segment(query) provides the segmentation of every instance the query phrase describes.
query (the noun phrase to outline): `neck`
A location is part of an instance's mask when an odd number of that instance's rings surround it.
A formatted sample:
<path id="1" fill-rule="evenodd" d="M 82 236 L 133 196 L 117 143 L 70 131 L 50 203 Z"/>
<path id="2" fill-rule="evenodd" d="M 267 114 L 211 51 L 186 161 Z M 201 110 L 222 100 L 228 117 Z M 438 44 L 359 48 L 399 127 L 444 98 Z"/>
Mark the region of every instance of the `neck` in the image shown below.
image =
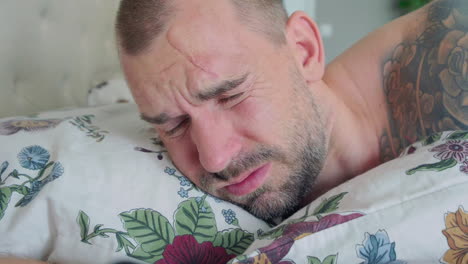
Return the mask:
<path id="1" fill-rule="evenodd" d="M 322 107 L 322 115 L 325 121 L 328 148 L 328 152 L 324 167 L 318 178 L 313 194 L 308 200 L 309 202 L 336 186 L 380 164 L 380 138 L 384 125 L 380 122 L 382 113 L 386 116 L 386 112 L 380 113 L 376 111 L 382 103 L 375 94 L 369 93 L 368 87 L 359 83 L 348 70 L 346 66 L 340 63 L 336 63 L 329 66 L 317 99 Z"/>
<path id="2" fill-rule="evenodd" d="M 324 120 L 327 120 L 328 154 L 324 167 L 318 178 L 316 187 L 310 200 L 338 185 L 380 164 L 381 160 L 380 143 L 386 141 L 383 135 L 391 135 L 391 121 L 388 114 L 389 109 L 383 85 L 384 65 L 391 57 L 395 49 L 399 44 L 414 40 L 416 32 L 420 32 L 421 23 L 421 10 L 393 21 L 368 35 L 333 61 L 328 65 L 323 78 L 323 89 L 318 89 L 321 94 L 319 101 L 324 108 Z"/>

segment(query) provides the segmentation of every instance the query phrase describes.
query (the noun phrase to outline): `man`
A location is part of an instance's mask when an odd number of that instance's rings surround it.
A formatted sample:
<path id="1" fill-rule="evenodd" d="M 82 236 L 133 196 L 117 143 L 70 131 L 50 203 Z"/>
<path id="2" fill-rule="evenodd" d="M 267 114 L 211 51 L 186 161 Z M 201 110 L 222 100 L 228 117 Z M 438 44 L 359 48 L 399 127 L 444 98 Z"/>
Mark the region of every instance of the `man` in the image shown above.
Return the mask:
<path id="1" fill-rule="evenodd" d="M 468 2 L 464 0 L 439 0 L 409 15 L 396 20 L 369 35 L 325 67 L 322 41 L 316 24 L 303 12 L 296 12 L 288 19 L 280 0 L 172 0 L 122 0 L 118 16 L 117 29 L 121 62 L 129 84 L 144 119 L 154 124 L 178 169 L 197 185 L 211 194 L 232 201 L 268 221 L 278 217 L 285 217 L 331 188 L 396 156 L 406 146 L 437 131 L 468 128 Z M 11 259 L 0 259 L 0 263 L 13 263 Z M 14 263 L 34 263 L 19 260 Z"/>
<path id="2" fill-rule="evenodd" d="M 174 163 L 194 184 L 211 194 L 239 205 L 266 221 L 286 217 L 328 190 L 398 155 L 403 148 L 435 132 L 468 128 L 468 2 L 464 0 L 439 0 L 411 14 L 396 20 L 369 35 L 325 67 L 324 50 L 317 24 L 300 10 L 288 18 L 280 0 L 194 0 L 188 1 L 122 0 L 117 20 L 117 36 L 122 67 L 143 119 L 154 124 Z"/>

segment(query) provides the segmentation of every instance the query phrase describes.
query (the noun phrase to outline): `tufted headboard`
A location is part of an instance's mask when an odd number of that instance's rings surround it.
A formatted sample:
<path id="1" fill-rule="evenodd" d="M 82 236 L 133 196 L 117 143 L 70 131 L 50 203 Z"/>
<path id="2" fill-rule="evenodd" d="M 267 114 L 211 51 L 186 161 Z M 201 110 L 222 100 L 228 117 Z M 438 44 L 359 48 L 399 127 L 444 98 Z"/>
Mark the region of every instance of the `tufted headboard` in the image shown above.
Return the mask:
<path id="1" fill-rule="evenodd" d="M 40 111 L 66 107 L 82 106 L 86 105 L 87 90 L 96 84 L 120 73 L 114 37 L 113 23 L 119 0 L 32 0 L 26 1 L 10 0 L 0 0 L 0 117 L 29 114 Z"/>

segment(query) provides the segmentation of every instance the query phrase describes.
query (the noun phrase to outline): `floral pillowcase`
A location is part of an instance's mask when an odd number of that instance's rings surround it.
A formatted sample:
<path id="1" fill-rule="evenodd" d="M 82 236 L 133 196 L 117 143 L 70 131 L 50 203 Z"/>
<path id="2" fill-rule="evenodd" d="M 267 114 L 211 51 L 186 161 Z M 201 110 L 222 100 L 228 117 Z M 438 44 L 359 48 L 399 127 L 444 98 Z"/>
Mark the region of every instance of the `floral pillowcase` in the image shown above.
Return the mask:
<path id="1" fill-rule="evenodd" d="M 0 255 L 23 257 L 46 260 L 59 263 L 107 263 L 126 259 L 143 263 L 173 263 L 184 259 L 201 263 L 225 263 L 246 250 L 251 245 L 259 229 L 268 230 L 267 225 L 239 208 L 204 193 L 178 172 L 168 158 L 165 150 L 150 126 L 139 120 L 136 105 L 120 104 L 96 108 L 44 113 L 28 117 L 11 118 L 0 120 L 0 245 Z"/>
<path id="2" fill-rule="evenodd" d="M 290 218 L 267 232 L 261 233 L 244 255 L 239 256 L 229 263 L 274 263 L 293 264 L 298 263 L 321 264 L 335 264 L 360 263 L 371 264 L 436 263 L 457 264 L 468 263 L 468 212 L 464 210 L 468 205 L 468 131 L 454 131 L 435 134 L 422 141 L 409 146 L 398 158 L 365 173 L 333 189 L 298 212 Z"/>
<path id="3" fill-rule="evenodd" d="M 351 263 L 381 264 L 388 263 L 468 263 L 468 214 L 465 210 L 468 206 L 468 132 L 459 131 L 436 134 L 407 148 L 401 157 L 382 165 L 331 190 L 274 228 L 239 208 L 202 192 L 175 169 L 166 152 L 151 127 L 139 120 L 136 105 L 121 104 L 95 108 L 44 113 L 28 117 L 0 119 L 0 255 L 23 257 L 46 260 L 52 263 L 110 263 L 121 259 L 142 263 L 310 263 L 314 264 Z"/>

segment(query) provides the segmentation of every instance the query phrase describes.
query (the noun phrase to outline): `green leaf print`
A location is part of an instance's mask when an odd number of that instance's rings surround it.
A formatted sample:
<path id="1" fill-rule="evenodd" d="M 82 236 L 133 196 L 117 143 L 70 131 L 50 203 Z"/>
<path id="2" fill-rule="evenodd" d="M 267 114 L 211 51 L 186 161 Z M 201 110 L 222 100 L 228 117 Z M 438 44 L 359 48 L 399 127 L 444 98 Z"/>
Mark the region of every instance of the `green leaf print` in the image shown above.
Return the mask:
<path id="1" fill-rule="evenodd" d="M 322 264 L 322 262 L 320 261 L 321 260 L 315 257 L 308 257 L 308 264 Z"/>
<path id="2" fill-rule="evenodd" d="M 222 232 L 218 232 L 213 243 L 215 247 L 219 246 L 225 248 L 228 254 L 233 254 L 238 255 L 244 253 L 247 248 L 253 243 L 254 239 L 254 235 L 250 233 L 244 231 L 240 229 L 233 229 L 235 230 L 230 230 Z"/>
<path id="3" fill-rule="evenodd" d="M 105 226 L 101 224 L 95 225 L 92 233 L 88 234 L 91 230 L 90 221 L 87 214 L 80 210 L 77 220 L 81 228 L 82 242 L 90 244 L 91 239 L 98 237 L 108 238 L 111 234 L 115 234 L 117 242 L 116 252 L 120 252 L 124 250 L 127 256 L 140 260 L 147 263 L 154 263 L 164 258 L 163 254 L 169 245 L 174 246 L 175 235 L 180 236 L 189 235 L 192 242 L 194 237 L 198 243 L 209 242 L 213 243 L 213 247 L 221 247 L 225 248 L 228 254 L 241 254 L 254 242 L 254 235 L 239 228 L 226 230 L 218 232 L 216 225 L 216 220 L 213 211 L 209 204 L 205 199 L 207 196 L 192 198 L 180 203 L 174 214 L 175 229 L 165 217 L 158 212 L 151 209 L 138 209 L 132 210 L 119 214 L 126 232 L 108 228 L 102 228 Z"/>
<path id="4" fill-rule="evenodd" d="M 17 193 L 22 195 L 26 195 L 30 193 L 30 188 L 27 187 L 23 185 L 11 185 L 10 188 L 12 192 L 17 192 Z"/>
<path id="5" fill-rule="evenodd" d="M 289 224 L 283 224 L 268 231 L 258 235 L 258 238 L 261 239 L 275 239 L 281 236 L 282 236 L 283 233 L 285 229 Z"/>
<path id="6" fill-rule="evenodd" d="M 180 204 L 175 214 L 175 226 L 178 235 L 193 235 L 198 242 L 201 243 L 208 241 L 213 241 L 217 233 L 217 228 L 216 223 L 215 216 L 209 204 L 204 200 L 198 204 L 195 198 L 192 198 L 188 200 L 181 203 Z"/>
<path id="7" fill-rule="evenodd" d="M 464 140 L 468 139 L 468 131 L 459 131 L 452 133 L 448 138 L 448 139 L 453 140 L 461 140 L 465 139 Z"/>
<path id="8" fill-rule="evenodd" d="M 101 228 L 101 227 L 105 226 L 103 224 L 99 224 L 95 226 L 93 232 L 95 233 L 99 233 L 99 232 Z"/>
<path id="9" fill-rule="evenodd" d="M 86 132 L 87 136 L 97 140 L 97 142 L 100 142 L 104 140 L 106 136 L 109 132 L 104 130 L 101 130 L 99 127 L 92 125 L 92 119 L 96 117 L 93 115 L 86 115 L 84 116 L 80 116 L 76 117 L 69 121 L 69 123 L 75 126 L 79 129 L 84 132 Z"/>
<path id="10" fill-rule="evenodd" d="M 114 235 L 116 235 L 117 243 L 118 243 L 118 247 L 115 252 L 119 252 L 123 249 L 125 249 L 126 254 L 128 255 L 132 252 L 130 251 L 135 249 L 135 247 L 132 242 L 128 239 L 127 238 L 125 233 L 121 232 L 118 232 Z"/>
<path id="11" fill-rule="evenodd" d="M 16 179 L 19 179 L 19 175 L 18 177 L 19 174 L 17 170 L 16 169 L 12 171 L 9 176 L 10 176 Z"/>
<path id="12" fill-rule="evenodd" d="M 141 246 L 141 250 L 154 256 L 161 255 L 166 247 L 173 242 L 175 236 L 173 228 L 166 218 L 158 212 L 148 209 L 139 209 L 133 211 L 121 213 L 120 216 L 124 223 L 124 227 L 127 231 L 130 237 L 137 241 Z"/>
<path id="13" fill-rule="evenodd" d="M 10 201 L 12 193 L 11 189 L 7 187 L 3 187 L 5 188 L 0 188 L 0 220 L 2 219 L 4 215 Z"/>
<path id="14" fill-rule="evenodd" d="M 440 140 L 442 136 L 443 133 L 438 133 L 434 134 L 430 136 L 423 140 L 422 145 L 425 146 L 430 145 Z"/>
<path id="15" fill-rule="evenodd" d="M 339 194 L 326 199 L 314 210 L 313 215 L 327 214 L 333 212 L 338 209 L 340 202 L 344 197 L 347 193 L 348 192 L 344 192 L 344 193 Z"/>
<path id="16" fill-rule="evenodd" d="M 412 175 L 420 171 L 435 171 L 439 172 L 453 167 L 457 165 L 458 164 L 456 160 L 452 158 L 452 159 L 443 160 L 439 162 L 432 164 L 427 164 L 421 165 L 413 169 L 407 171 L 406 174 L 408 175 Z"/>
<path id="17" fill-rule="evenodd" d="M 80 210 L 77 219 L 77 223 L 78 223 L 80 227 L 80 231 L 81 241 L 86 243 L 90 244 L 86 239 L 88 235 L 90 220 L 87 214 Z"/>
<path id="18" fill-rule="evenodd" d="M 153 255 L 144 251 L 142 248 L 143 247 L 139 247 L 135 249 L 135 251 L 131 254 L 129 256 L 145 262 L 148 263 L 154 263 L 163 258 L 162 253 L 159 255 Z"/>
<path id="19" fill-rule="evenodd" d="M 337 259 L 338 255 L 331 255 L 327 257 L 323 260 L 323 262 L 319 259 L 315 257 L 308 257 L 308 263 L 311 264 L 335 264 L 337 263 Z"/>
<path id="20" fill-rule="evenodd" d="M 276 239 L 282 235 L 286 227 L 292 224 L 305 221 L 309 216 L 315 216 L 319 219 L 322 217 L 321 214 L 326 214 L 331 213 L 337 210 L 341 201 L 348 192 L 343 192 L 343 193 L 336 195 L 324 200 L 314 211 L 312 214 L 309 214 L 310 204 L 307 206 L 306 211 L 304 216 L 300 218 L 288 220 L 287 223 L 276 227 L 268 231 L 258 235 L 258 239 Z"/>
<path id="21" fill-rule="evenodd" d="M 17 169 L 13 169 L 10 173 L 6 174 L 6 171 L 9 166 L 9 162 L 5 161 L 0 164 L 0 175 L 8 175 L 0 180 L 0 220 L 2 219 L 14 193 L 18 193 L 21 197 L 14 207 L 26 207 L 31 201 L 35 199 L 44 186 L 50 182 L 60 177 L 64 171 L 63 166 L 58 162 L 52 161 L 46 164 L 49 160 L 50 156 L 49 152 L 45 149 L 37 145 L 33 145 L 21 149 L 17 156 L 19 162 L 22 167 L 31 171 L 38 171 L 37 177 L 32 177 L 24 173 L 20 173 Z M 16 184 L 5 186 L 8 179 L 17 179 L 14 181 L 25 179 L 20 185 Z M 54 165 L 55 164 L 50 173 L 47 177 L 43 177 L 45 171 Z"/>

